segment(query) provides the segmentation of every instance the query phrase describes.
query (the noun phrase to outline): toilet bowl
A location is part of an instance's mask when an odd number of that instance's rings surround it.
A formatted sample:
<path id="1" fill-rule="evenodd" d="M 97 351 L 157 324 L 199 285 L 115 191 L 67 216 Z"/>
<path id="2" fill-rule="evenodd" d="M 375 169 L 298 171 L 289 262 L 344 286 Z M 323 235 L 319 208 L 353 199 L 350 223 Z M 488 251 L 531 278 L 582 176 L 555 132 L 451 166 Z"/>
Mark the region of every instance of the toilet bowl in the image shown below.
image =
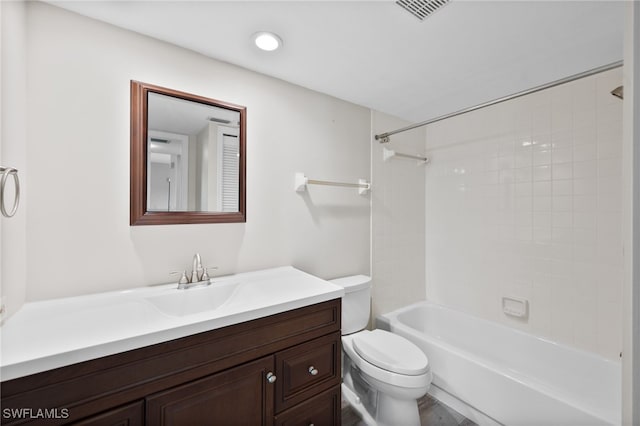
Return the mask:
<path id="1" fill-rule="evenodd" d="M 414 344 L 403 337 L 383 330 L 365 330 L 370 314 L 370 292 L 371 280 L 368 276 L 360 275 L 331 280 L 336 284 L 345 288 L 342 304 L 343 388 L 346 387 L 345 396 L 356 410 L 360 411 L 366 421 L 380 425 L 420 425 L 417 400 L 426 394 L 432 379 L 432 375 L 426 355 Z"/>

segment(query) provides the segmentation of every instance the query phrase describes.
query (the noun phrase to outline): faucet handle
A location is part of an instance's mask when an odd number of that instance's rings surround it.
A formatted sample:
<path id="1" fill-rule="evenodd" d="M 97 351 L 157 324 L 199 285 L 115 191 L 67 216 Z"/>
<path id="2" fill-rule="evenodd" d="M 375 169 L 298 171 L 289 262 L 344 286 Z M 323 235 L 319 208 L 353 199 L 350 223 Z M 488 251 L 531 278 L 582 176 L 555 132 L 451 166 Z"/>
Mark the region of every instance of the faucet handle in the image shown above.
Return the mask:
<path id="1" fill-rule="evenodd" d="M 184 271 L 174 271 L 170 272 L 170 275 L 174 275 L 181 274 L 181 276 L 178 282 L 178 284 L 186 284 L 190 283 L 190 282 L 187 276 L 186 270 L 182 270 Z"/>
<path id="2" fill-rule="evenodd" d="M 207 271 L 210 269 L 216 270 L 218 269 L 217 265 L 216 267 L 210 267 L 204 268 L 204 271 L 201 279 L 202 281 L 206 281 L 210 279 L 210 278 Z"/>

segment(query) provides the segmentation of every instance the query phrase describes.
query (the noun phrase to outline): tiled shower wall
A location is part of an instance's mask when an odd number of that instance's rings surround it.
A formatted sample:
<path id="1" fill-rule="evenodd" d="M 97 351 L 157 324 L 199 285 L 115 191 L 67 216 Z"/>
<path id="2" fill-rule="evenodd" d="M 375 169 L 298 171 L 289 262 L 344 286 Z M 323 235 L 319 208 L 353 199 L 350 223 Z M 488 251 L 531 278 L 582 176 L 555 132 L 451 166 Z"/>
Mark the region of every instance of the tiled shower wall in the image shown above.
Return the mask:
<path id="1" fill-rule="evenodd" d="M 425 245 L 424 217 L 425 213 L 425 165 L 413 160 L 396 157 L 383 161 L 383 148 L 389 148 L 401 153 L 416 155 L 424 155 L 425 130 L 422 128 L 392 136 L 390 143 L 384 145 L 376 141 L 372 143 L 371 162 L 372 184 L 372 274 L 373 278 L 372 293 L 372 320 L 376 316 L 425 299 L 425 271 L 424 267 Z M 378 134 L 403 127 L 409 123 L 376 111 L 372 111 L 372 134 Z"/>
<path id="2" fill-rule="evenodd" d="M 609 93 L 622 83 L 622 70 L 619 68 L 429 125 L 426 131 L 427 153 L 433 160 L 426 170 L 426 286 L 428 299 L 556 341 L 616 359 L 621 351 L 622 265 L 621 191 L 622 102 Z M 501 303 L 504 296 L 527 299 L 530 310 L 526 318 L 514 318 L 503 313 Z"/>

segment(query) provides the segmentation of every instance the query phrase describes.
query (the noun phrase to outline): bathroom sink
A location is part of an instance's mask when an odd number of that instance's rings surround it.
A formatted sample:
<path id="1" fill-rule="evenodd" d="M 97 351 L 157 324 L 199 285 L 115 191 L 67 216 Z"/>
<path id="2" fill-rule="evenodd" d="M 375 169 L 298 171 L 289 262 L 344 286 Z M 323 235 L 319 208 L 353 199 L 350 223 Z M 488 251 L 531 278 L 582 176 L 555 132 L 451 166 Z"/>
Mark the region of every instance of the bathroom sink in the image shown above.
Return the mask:
<path id="1" fill-rule="evenodd" d="M 188 289 L 180 289 L 174 288 L 160 295 L 144 298 L 163 313 L 172 316 L 183 316 L 201 313 L 207 311 L 211 311 L 219 308 L 227 302 L 234 294 L 239 286 L 239 282 L 214 282 L 210 286 Z"/>

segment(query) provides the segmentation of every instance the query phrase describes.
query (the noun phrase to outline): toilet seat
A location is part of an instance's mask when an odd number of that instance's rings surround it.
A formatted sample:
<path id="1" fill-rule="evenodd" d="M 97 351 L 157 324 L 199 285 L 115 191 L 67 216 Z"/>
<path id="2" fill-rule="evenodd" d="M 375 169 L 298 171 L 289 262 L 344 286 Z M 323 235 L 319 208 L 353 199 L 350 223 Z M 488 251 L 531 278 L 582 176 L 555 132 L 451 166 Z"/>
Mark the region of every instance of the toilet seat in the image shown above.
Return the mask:
<path id="1" fill-rule="evenodd" d="M 354 347 L 353 341 L 361 335 L 369 333 L 371 331 L 364 330 L 357 333 L 342 336 L 343 350 L 348 357 L 351 363 L 365 374 L 383 383 L 394 386 L 416 389 L 422 388 L 427 389 L 432 379 L 432 374 L 429 367 L 426 373 L 414 375 L 400 374 L 377 366 L 363 358 Z"/>
<path id="2" fill-rule="evenodd" d="M 384 330 L 376 329 L 372 331 L 366 330 L 355 335 L 353 339 L 353 346 L 355 351 L 366 361 L 376 366 L 385 370 L 404 375 L 415 376 L 424 374 L 428 372 L 429 368 L 428 360 L 424 353 L 413 343 L 402 337 Z"/>

